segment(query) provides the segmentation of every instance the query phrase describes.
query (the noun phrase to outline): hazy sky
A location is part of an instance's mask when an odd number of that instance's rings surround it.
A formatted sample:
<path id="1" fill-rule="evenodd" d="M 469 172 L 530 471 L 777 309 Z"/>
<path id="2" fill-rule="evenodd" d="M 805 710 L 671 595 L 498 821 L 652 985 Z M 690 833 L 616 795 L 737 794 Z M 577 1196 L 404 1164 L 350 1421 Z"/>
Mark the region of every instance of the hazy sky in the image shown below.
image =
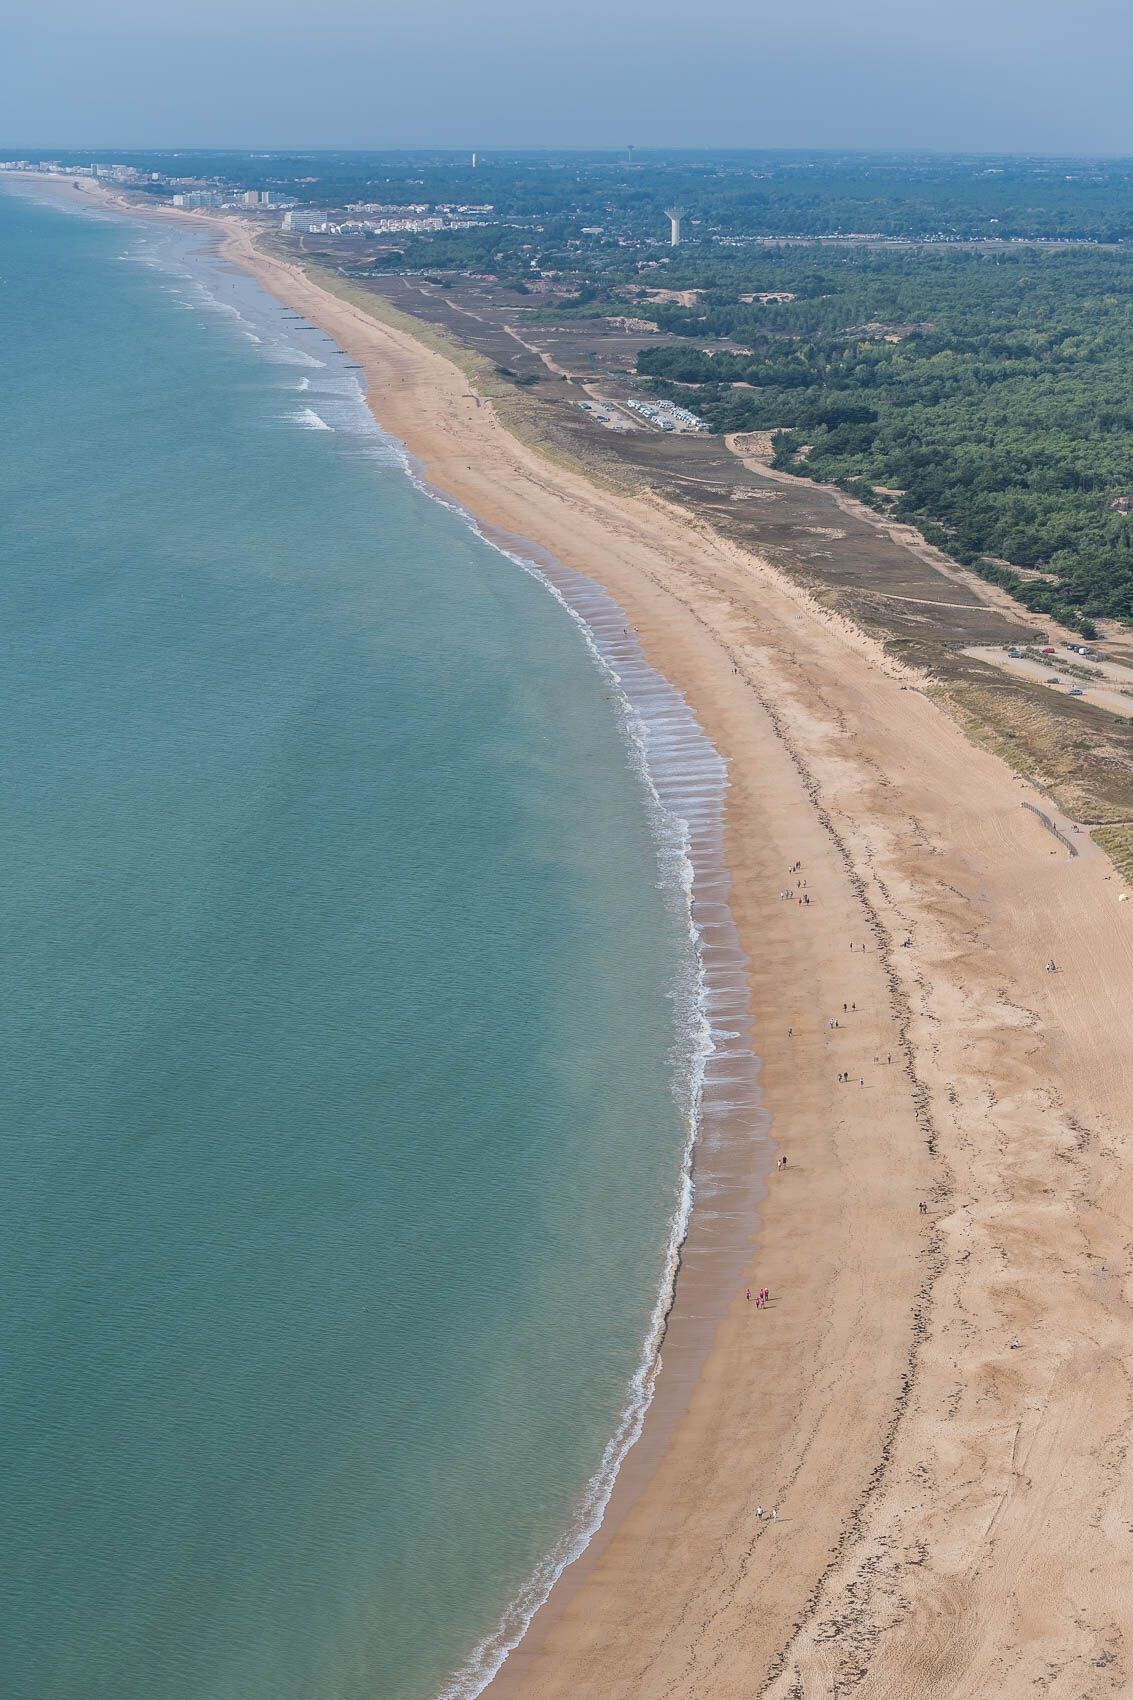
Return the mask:
<path id="1" fill-rule="evenodd" d="M 2 0 L 0 39 L 0 147 L 25 146 L 579 146 L 892 147 L 1133 153 L 1133 0 L 833 0 L 347 0 Z"/>

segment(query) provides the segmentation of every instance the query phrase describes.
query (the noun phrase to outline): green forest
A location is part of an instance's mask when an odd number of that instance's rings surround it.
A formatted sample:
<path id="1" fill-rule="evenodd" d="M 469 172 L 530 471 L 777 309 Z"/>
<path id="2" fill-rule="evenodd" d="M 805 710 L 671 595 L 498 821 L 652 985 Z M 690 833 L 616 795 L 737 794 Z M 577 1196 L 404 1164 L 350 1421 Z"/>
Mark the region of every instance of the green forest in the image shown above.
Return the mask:
<path id="1" fill-rule="evenodd" d="M 389 271 L 447 278 L 462 272 L 491 275 L 515 290 L 525 316 L 562 321 L 627 313 L 652 319 L 665 338 L 640 356 L 639 373 L 649 386 L 693 406 L 717 431 L 770 430 L 779 467 L 842 486 L 879 510 L 912 522 L 952 557 L 1004 586 L 1032 610 L 1057 615 L 1087 635 L 1098 617 L 1133 618 L 1133 161 L 811 152 L 659 152 L 627 149 L 568 153 L 362 152 L 122 155 L 151 175 L 146 192 L 166 196 L 172 173 L 235 186 L 262 186 L 312 206 L 440 206 L 468 202 L 487 209 L 473 226 L 359 242 L 356 258 L 338 248 L 323 258 L 355 278 Z M 671 251 L 665 207 L 686 208 L 683 245 Z M 699 292 L 693 307 L 653 299 L 656 286 Z M 554 300 L 530 292 L 535 278 L 558 284 Z M 750 298 L 773 291 L 793 297 L 777 303 Z"/>
<path id="2" fill-rule="evenodd" d="M 694 408 L 719 432 L 773 431 L 776 466 L 842 486 L 877 509 L 917 524 L 927 539 L 1006 588 L 1030 609 L 1063 618 L 1088 636 L 1098 615 L 1133 620 L 1133 473 L 1133 257 L 1107 249 L 814 248 L 808 245 L 766 251 L 755 259 L 718 255 L 700 265 L 690 256 L 666 275 L 666 285 L 703 290 L 694 308 L 638 300 L 633 309 L 681 340 L 642 352 L 637 367 L 656 389 Z M 797 296 L 787 303 L 743 302 L 741 295 L 774 290 Z"/>

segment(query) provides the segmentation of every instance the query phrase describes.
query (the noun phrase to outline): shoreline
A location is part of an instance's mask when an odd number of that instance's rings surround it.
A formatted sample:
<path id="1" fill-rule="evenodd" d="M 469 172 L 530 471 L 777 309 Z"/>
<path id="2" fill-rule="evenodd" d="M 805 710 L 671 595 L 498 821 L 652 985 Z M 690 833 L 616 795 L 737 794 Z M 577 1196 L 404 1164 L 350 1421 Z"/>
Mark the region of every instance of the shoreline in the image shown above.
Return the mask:
<path id="1" fill-rule="evenodd" d="M 433 485 L 399 439 L 394 439 L 404 458 L 406 473 L 425 495 L 453 510 L 482 539 L 543 585 L 577 622 L 596 664 L 618 693 L 625 732 L 654 812 L 668 818 L 653 831 L 662 862 L 676 821 L 683 829 L 682 874 L 690 934 L 702 984 L 696 1004 L 710 1044 L 688 1108 L 690 1127 L 681 1174 L 681 1198 L 673 1223 L 652 1325 L 630 1386 L 633 1392 L 596 1475 L 587 1483 L 581 1511 L 499 1620 L 442 1688 L 437 1700 L 473 1700 L 493 1686 L 552 1599 L 569 1590 L 596 1544 L 609 1537 L 623 1505 L 640 1492 L 655 1460 L 658 1419 L 668 1429 L 678 1418 L 711 1342 L 706 1329 L 688 1329 L 684 1315 L 675 1316 L 678 1295 L 696 1279 L 698 1316 L 720 1315 L 721 1276 L 733 1287 L 739 1278 L 769 1174 L 771 1149 L 758 1084 L 760 1060 L 753 1052 L 745 957 L 729 910 L 730 876 L 723 853 L 726 765 L 676 687 L 648 663 L 632 628 L 619 639 L 625 611 L 596 580 L 564 565 L 525 537 L 501 531 Z M 665 730 L 641 699 L 664 698 L 661 714 L 678 722 L 677 737 L 700 747 L 694 758 L 702 784 L 688 783 L 687 756 L 675 776 L 665 777 L 646 746 Z M 706 1225 L 691 1249 L 703 1269 L 695 1276 L 688 1269 L 692 1221 L 731 1190 L 726 1212 L 743 1223 L 738 1237 Z M 722 1064 L 726 1097 L 713 1090 L 712 1073 Z M 714 800 L 703 805 L 704 769 L 716 769 L 706 781 Z M 732 1125 L 740 1112 L 746 1125 L 743 1135 Z M 623 670 L 636 675 L 636 684 L 627 684 Z"/>
<path id="2" fill-rule="evenodd" d="M 650 664 L 616 599 L 594 579 L 564 565 L 529 539 L 491 526 L 429 479 L 399 437 L 390 437 L 406 475 L 427 497 L 449 508 L 485 542 L 543 585 L 577 623 L 597 668 L 617 693 L 623 733 L 649 801 L 659 865 L 672 857 L 678 832 L 680 870 L 660 871 L 665 888 L 682 890 L 700 988 L 694 1006 L 708 1046 L 690 1066 L 689 1132 L 682 1163 L 680 1193 L 652 1319 L 618 1430 L 610 1438 L 599 1471 L 588 1481 L 577 1517 L 461 1667 L 446 1680 L 437 1700 L 472 1700 L 491 1686 L 538 1616 L 616 1522 L 610 1506 L 637 1496 L 652 1469 L 660 1425 L 668 1431 L 677 1420 L 710 1346 L 710 1329 L 688 1327 L 685 1315 L 674 1316 L 678 1293 L 695 1283 L 698 1318 L 721 1316 L 721 1294 L 739 1281 L 768 1177 L 771 1151 L 758 1083 L 760 1060 L 752 1051 L 747 967 L 729 907 L 731 881 L 723 851 L 726 765 L 676 687 Z M 248 253 L 231 254 L 232 227 L 215 219 L 132 205 L 84 183 L 80 196 L 102 202 L 116 215 L 199 229 L 211 225 L 219 261 L 233 265 L 266 287 Z M 705 1223 L 691 1250 L 699 1270 L 689 1270 L 689 1235 L 699 1195 L 701 1217 L 712 1207 L 740 1225 L 738 1233 Z M 648 746 L 673 740 L 681 745 L 675 772 L 667 772 Z M 49 177 L 44 184 L 57 192 L 70 186 Z M 712 1077 L 723 1068 L 723 1094 Z M 654 1422 L 658 1387 L 665 1395 Z M 309 316 L 333 340 L 336 333 Z"/>
<path id="3" fill-rule="evenodd" d="M 406 472 L 426 495 L 455 510 L 477 535 L 542 584 L 576 622 L 598 670 L 612 684 L 639 781 L 648 794 L 662 885 L 681 896 L 697 973 L 697 992 L 690 1002 L 703 1043 L 688 1046 L 685 1115 L 688 1126 L 679 1193 L 654 1310 L 619 1428 L 608 1443 L 600 1469 L 587 1484 L 580 1513 L 499 1620 L 442 1688 L 437 1700 L 473 1700 L 489 1688 L 531 1630 L 532 1624 L 603 1533 L 615 1494 L 619 1504 L 648 1469 L 648 1448 L 639 1470 L 628 1474 L 662 1387 L 667 1395 L 662 1416 L 672 1421 L 710 1344 L 704 1333 L 672 1328 L 679 1284 L 683 1283 L 693 1216 L 730 1193 L 729 1213 L 751 1222 L 766 1191 L 771 1149 L 764 1133 L 746 1139 L 734 1126 L 738 1115 L 761 1131 L 765 1124 L 758 1084 L 759 1058 L 752 1052 L 745 959 L 729 908 L 730 877 L 722 853 L 726 766 L 676 688 L 649 665 L 632 630 L 623 627 L 624 612 L 600 585 L 542 554 L 527 539 L 488 531 L 473 514 L 430 487 L 410 461 Z M 739 1278 L 748 1237 L 709 1231 L 697 1235 L 698 1261 L 711 1259 L 713 1291 L 700 1293 L 702 1306 L 718 1306 L 722 1275 L 730 1288 Z M 681 1386 L 674 1386 L 668 1359 L 680 1354 Z M 678 1044 L 694 1036 L 690 1033 L 675 1030 Z"/>
<path id="4" fill-rule="evenodd" d="M 513 438 L 461 368 L 406 331 L 253 248 L 246 230 L 223 230 L 229 254 L 364 365 L 371 408 L 438 488 L 486 525 L 525 538 L 603 586 L 629 616 L 650 666 L 676 686 L 730 770 L 724 843 L 774 1136 L 792 1165 L 767 1190 L 751 1284 L 772 1286 L 772 1308 L 754 1315 L 738 1291 L 718 1319 L 694 1314 L 694 1279 L 682 1268 L 672 1320 L 705 1343 L 705 1359 L 666 1429 L 666 1377 L 600 1536 L 569 1571 L 487 1692 L 503 1697 L 774 1695 L 1028 1693 L 1053 1670 L 1051 1693 L 1079 1696 L 1104 1668 L 1110 1693 L 1130 1681 L 1131 1563 L 1122 1531 L 1133 1515 L 1113 1438 L 1133 1421 L 1128 1330 L 1133 1201 L 1125 1102 L 1133 1070 L 1133 932 L 1117 879 L 1092 843 L 1071 863 L 1021 805 L 1029 788 L 964 732 L 866 637 L 823 609 L 783 573 L 657 503 L 603 490 Z M 775 895 L 798 859 L 814 902 L 808 909 Z"/>
<path id="5" fill-rule="evenodd" d="M 540 1654 L 557 1622 L 582 1592 L 629 1513 L 649 1487 L 667 1445 L 685 1415 L 721 1324 L 735 1309 L 734 1294 L 748 1284 L 737 1261 L 731 1306 L 720 1285 L 721 1257 L 706 1210 L 693 1205 L 667 1324 L 664 1374 L 659 1376 L 640 1439 L 623 1457 L 603 1519 L 582 1550 L 559 1574 L 549 1596 L 484 1689 L 455 1687 L 445 1694 L 484 1692 L 502 1696 L 526 1691 L 528 1665 Z M 294 269 L 262 256 L 244 230 L 226 231 L 221 251 L 284 301 L 324 329 L 364 367 L 368 381 L 374 377 L 361 348 L 352 348 L 343 336 L 344 326 L 333 310 L 340 300 Z M 424 486 L 470 515 L 476 527 L 488 536 L 504 530 L 498 520 L 485 516 L 486 502 L 473 504 L 447 479 L 437 480 L 428 455 L 428 438 L 415 442 L 401 417 L 391 422 L 389 389 L 380 398 L 371 380 L 367 385 L 367 400 L 380 424 L 402 442 L 420 467 Z M 748 1245 L 754 1240 L 759 1223 L 749 1203 L 738 1233 Z M 524 556 L 546 549 L 555 560 L 563 557 L 540 537 L 533 550 L 526 530 L 517 549 Z M 647 660 L 660 677 L 680 688 L 680 680 L 643 645 Z M 466 394 L 478 412 L 490 405 L 471 385 Z M 604 582 L 603 590 L 621 606 L 620 585 Z M 786 978 L 790 968 L 788 950 L 779 959 L 780 973 Z M 428 362 L 443 362 L 445 355 L 422 349 Z M 734 1215 L 740 1199 L 725 1202 L 725 1215 Z M 740 1194 L 751 1194 L 749 1175 L 739 1182 Z M 769 916 L 764 909 L 757 920 L 765 934 Z M 735 1247 L 726 1247 L 723 1262 L 735 1261 Z M 641 632 L 640 616 L 629 612 L 635 631 Z M 712 730 L 704 728 L 710 743 L 720 748 Z M 298 293 L 287 287 L 291 282 L 301 283 Z M 303 282 L 315 293 L 313 302 Z M 725 868 L 732 863 L 725 850 Z M 694 707 L 697 724 L 704 724 Z"/>

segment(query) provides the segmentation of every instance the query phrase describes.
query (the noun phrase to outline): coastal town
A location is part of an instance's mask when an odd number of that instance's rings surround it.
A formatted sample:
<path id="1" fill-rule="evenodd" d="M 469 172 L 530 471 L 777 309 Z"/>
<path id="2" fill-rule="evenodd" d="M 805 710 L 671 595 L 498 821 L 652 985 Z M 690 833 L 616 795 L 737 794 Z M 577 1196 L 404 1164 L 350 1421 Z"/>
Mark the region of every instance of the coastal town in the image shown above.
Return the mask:
<path id="1" fill-rule="evenodd" d="M 155 205 L 164 203 L 179 210 L 248 212 L 281 214 L 281 228 L 289 232 L 343 236 L 434 233 L 445 230 L 468 230 L 492 221 L 493 207 L 487 204 L 353 203 L 342 209 L 319 210 L 298 202 L 293 196 L 276 189 L 238 187 L 199 177 L 186 177 L 114 163 L 64 164 L 57 160 L 35 161 L 17 159 L 0 161 L 0 172 L 40 174 L 68 179 L 86 179 L 151 196 Z"/>

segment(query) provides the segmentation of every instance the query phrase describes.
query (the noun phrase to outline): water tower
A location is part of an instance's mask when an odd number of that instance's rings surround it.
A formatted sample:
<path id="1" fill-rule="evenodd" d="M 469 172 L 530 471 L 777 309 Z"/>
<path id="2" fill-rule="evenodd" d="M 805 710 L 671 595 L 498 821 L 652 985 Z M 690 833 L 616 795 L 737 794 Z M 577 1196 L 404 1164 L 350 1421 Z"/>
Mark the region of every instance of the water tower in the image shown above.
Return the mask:
<path id="1" fill-rule="evenodd" d="M 681 222 L 687 210 L 684 206 L 673 206 L 665 210 L 665 215 L 669 218 L 671 225 L 671 246 L 676 247 L 680 244 L 681 234 Z"/>

